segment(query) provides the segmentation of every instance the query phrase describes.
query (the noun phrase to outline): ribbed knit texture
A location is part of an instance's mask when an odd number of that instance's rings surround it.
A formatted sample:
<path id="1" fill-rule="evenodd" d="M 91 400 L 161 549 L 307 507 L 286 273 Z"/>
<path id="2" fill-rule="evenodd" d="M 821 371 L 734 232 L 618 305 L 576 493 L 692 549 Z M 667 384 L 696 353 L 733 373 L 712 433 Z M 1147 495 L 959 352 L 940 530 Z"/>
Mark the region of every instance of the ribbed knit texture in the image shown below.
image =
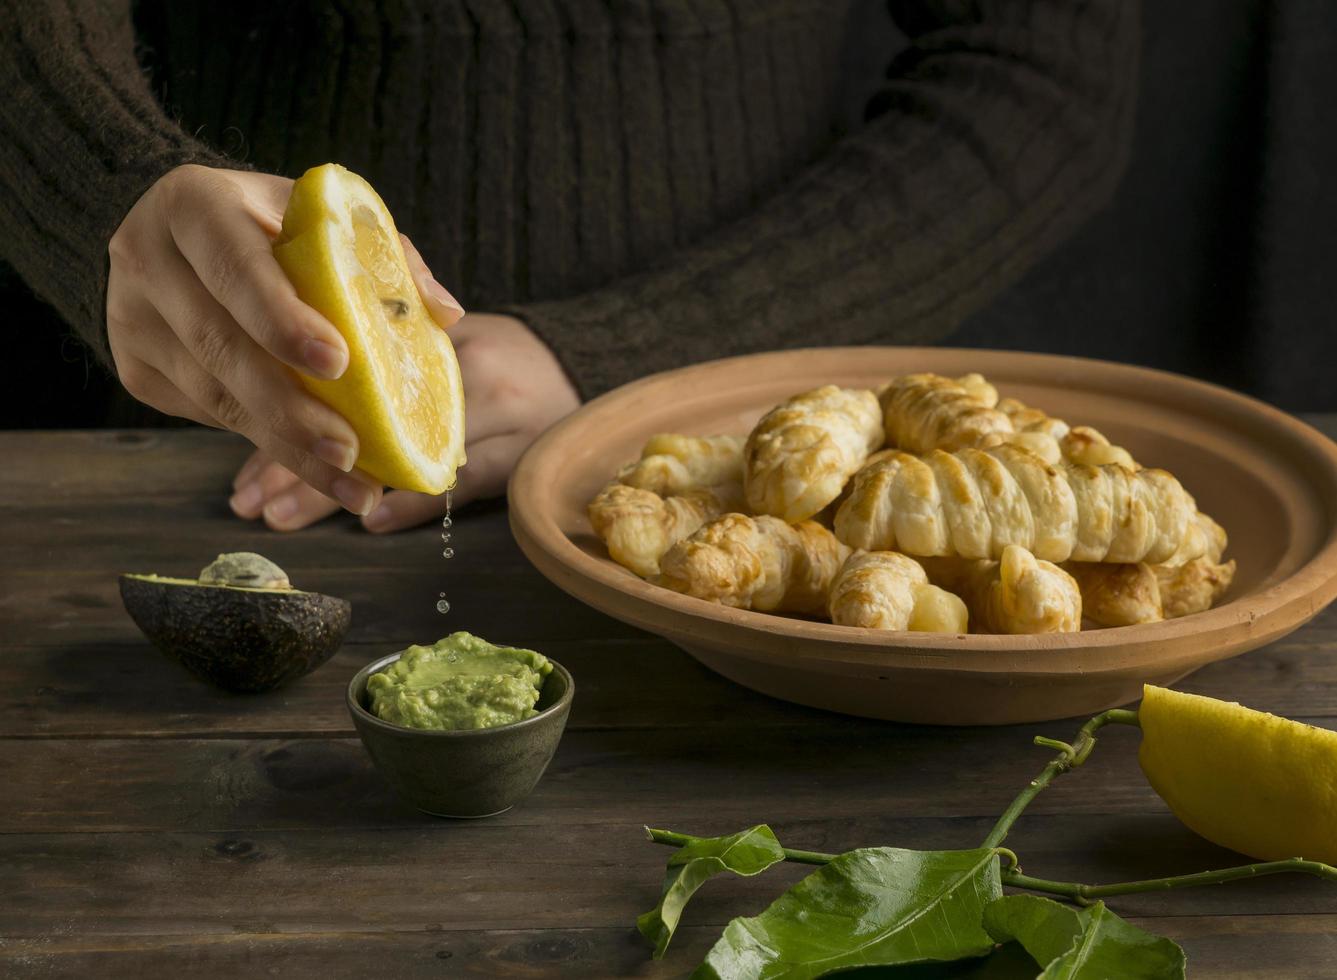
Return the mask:
<path id="1" fill-rule="evenodd" d="M 102 348 L 107 239 L 134 200 L 158 175 L 187 160 L 228 166 L 217 150 L 262 169 L 293 175 L 333 159 L 370 178 L 441 280 L 471 309 L 511 311 L 548 340 L 586 397 L 643 374 L 723 354 L 808 344 L 921 341 L 940 337 L 1019 275 L 1108 197 L 1124 163 L 1137 77 L 1137 10 L 1129 0 L 898 0 L 892 5 L 911 42 L 893 61 L 866 128 L 840 139 L 835 120 L 846 5 L 825 0 L 509 0 L 311 3 L 143 4 L 134 23 L 154 92 L 140 73 L 125 5 L 29 6 L 1 0 L 0 79 L 10 94 L 0 105 L 0 253 L 94 345 Z"/>

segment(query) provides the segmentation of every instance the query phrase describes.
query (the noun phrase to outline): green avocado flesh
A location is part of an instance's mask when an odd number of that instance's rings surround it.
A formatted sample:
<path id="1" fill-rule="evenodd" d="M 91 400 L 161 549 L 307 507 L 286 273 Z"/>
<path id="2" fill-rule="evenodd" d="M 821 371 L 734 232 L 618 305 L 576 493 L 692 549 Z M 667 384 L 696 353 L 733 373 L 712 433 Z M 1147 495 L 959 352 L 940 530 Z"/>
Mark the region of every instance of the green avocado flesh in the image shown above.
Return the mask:
<path id="1" fill-rule="evenodd" d="M 369 677 L 366 688 L 374 714 L 385 721 L 411 728 L 448 731 L 496 727 L 532 717 L 544 680 L 553 668 L 549 660 L 535 651 L 494 645 L 466 632 L 457 632 L 430 645 L 410 645 L 393 664 Z"/>
<path id="2" fill-rule="evenodd" d="M 135 580 L 163 585 L 179 585 L 192 586 L 203 589 L 221 589 L 234 591 L 257 592 L 274 592 L 297 595 L 306 594 L 299 590 L 288 588 L 265 587 L 261 588 L 220 583 L 202 583 L 197 580 L 164 576 L 153 574 L 127 574 L 122 577 Z"/>

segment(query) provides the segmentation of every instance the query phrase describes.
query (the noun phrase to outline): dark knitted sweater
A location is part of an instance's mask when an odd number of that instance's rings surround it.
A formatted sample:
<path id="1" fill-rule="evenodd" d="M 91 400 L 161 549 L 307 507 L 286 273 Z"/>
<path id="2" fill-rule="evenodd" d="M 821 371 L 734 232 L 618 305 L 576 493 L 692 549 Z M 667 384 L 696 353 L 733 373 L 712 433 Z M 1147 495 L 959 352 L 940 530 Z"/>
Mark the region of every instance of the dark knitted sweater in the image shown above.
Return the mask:
<path id="1" fill-rule="evenodd" d="M 886 54 L 887 76 L 858 132 L 842 133 L 837 102 L 849 67 L 842 53 L 854 0 L 393 0 L 331 4 L 258 0 L 222 4 L 0 1 L 0 255 L 105 358 L 106 242 L 138 195 L 178 164 L 245 165 L 293 176 L 333 159 L 369 178 L 444 284 L 470 309 L 505 311 L 521 317 L 552 346 L 586 396 L 655 370 L 731 353 L 826 343 L 900 343 L 938 339 L 1014 280 L 1110 196 L 1126 157 L 1137 73 L 1137 5 L 1128 0 L 899 0 L 891 5 L 907 42 Z"/>

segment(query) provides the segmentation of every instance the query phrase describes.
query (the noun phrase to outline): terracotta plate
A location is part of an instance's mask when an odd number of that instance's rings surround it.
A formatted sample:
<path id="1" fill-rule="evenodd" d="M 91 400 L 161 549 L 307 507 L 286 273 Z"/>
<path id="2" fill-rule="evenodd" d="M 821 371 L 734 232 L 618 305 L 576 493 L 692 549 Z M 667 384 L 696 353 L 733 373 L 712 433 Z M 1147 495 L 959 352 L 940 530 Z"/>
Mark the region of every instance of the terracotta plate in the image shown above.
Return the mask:
<path id="1" fill-rule="evenodd" d="M 1049 355 L 956 349 L 867 347 L 796 350 L 714 361 L 643 379 L 596 399 L 548 431 L 523 457 L 509 487 L 511 526 L 521 547 L 540 572 L 575 597 L 618 619 L 661 635 L 728 678 L 781 699 L 864 716 L 927 724 L 1003 724 L 1088 714 L 1138 698 L 1142 682 L 1171 683 L 1202 665 L 1259 647 L 1297 628 L 1337 595 L 1337 446 L 1312 428 L 1258 401 L 1181 376 L 1113 363 Z M 587 522 L 585 505 L 654 432 L 746 433 L 764 411 L 794 393 L 826 383 L 870 387 L 911 371 L 982 372 L 1003 391 L 1076 424 L 1094 425 L 1145 463 L 1170 469 L 1227 530 L 1239 570 L 1229 595 L 1211 611 L 1163 623 L 1035 637 L 937 635 L 882 632 L 727 608 L 652 586 L 612 562 Z"/>

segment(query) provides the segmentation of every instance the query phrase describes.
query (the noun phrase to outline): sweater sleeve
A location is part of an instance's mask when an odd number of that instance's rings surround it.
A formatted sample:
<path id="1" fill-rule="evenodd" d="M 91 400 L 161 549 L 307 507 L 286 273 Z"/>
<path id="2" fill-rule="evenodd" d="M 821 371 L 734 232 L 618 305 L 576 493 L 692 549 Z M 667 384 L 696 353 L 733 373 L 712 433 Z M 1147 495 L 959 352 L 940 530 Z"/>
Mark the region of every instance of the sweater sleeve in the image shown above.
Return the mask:
<path id="1" fill-rule="evenodd" d="M 105 292 L 108 269 L 107 243 L 130 207 L 159 177 L 182 163 L 235 166 L 173 125 L 156 101 L 137 61 L 129 0 L 54 0 L 35 4 L 22 0 L 0 0 L 0 161 L 0 254 L 38 295 L 53 305 L 104 364 L 111 365 L 105 330 Z"/>
<path id="2" fill-rule="evenodd" d="M 839 343 L 920 343 L 938 340 L 1014 281 L 1110 198 L 1126 163 L 1135 101 L 1140 34 L 1137 0 L 892 0 L 891 8 L 911 44 L 890 66 L 887 83 L 869 105 L 870 122 L 832 148 L 750 214 L 666 258 L 663 263 L 580 296 L 508 307 L 550 345 L 585 398 L 645 374 L 715 357 L 767 349 Z"/>

